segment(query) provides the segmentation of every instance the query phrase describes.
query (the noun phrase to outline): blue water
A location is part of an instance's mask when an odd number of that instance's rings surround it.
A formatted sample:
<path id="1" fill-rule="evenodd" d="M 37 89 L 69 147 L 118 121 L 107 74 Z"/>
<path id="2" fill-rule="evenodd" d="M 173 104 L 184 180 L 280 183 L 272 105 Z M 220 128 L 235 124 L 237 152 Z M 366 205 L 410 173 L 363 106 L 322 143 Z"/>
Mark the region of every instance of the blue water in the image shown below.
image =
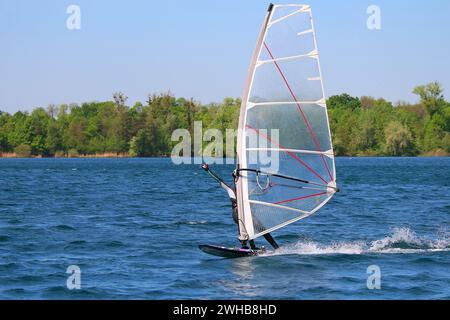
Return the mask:
<path id="1" fill-rule="evenodd" d="M 198 244 L 236 245 L 236 228 L 232 222 L 228 200 L 222 190 L 196 166 L 176 166 L 166 159 L 0 159 L 0 298 L 5 299 L 450 299 L 450 158 L 404 158 L 400 159 L 340 158 L 337 162 L 338 182 L 343 191 L 318 214 L 274 234 L 282 246 L 280 252 L 262 257 L 226 260 L 208 256 L 197 249 Z M 81 268 L 81 290 L 68 290 L 66 268 L 75 264 Z M 381 272 L 381 290 L 367 289 L 367 267 L 377 265 Z M 221 166 L 216 170 L 228 177 L 232 167 Z"/>

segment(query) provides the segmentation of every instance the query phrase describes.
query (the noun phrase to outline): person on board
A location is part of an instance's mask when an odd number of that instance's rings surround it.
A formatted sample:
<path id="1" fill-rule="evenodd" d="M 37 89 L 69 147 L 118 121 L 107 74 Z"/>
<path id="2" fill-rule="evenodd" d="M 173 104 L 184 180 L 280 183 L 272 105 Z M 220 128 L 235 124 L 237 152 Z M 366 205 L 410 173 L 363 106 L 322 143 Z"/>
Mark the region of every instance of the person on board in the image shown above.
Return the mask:
<path id="1" fill-rule="evenodd" d="M 209 173 L 212 178 L 217 181 L 220 185 L 227 193 L 230 199 L 232 207 L 232 214 L 233 220 L 238 226 L 239 224 L 238 206 L 237 201 L 236 190 L 224 182 L 218 175 L 211 171 L 208 164 L 203 164 L 202 169 Z M 271 235 L 269 233 L 264 235 L 264 237 L 274 249 L 278 249 L 279 247 L 278 245 Z M 257 248 L 253 240 L 249 241 L 251 249 L 257 250 Z M 248 249 L 247 245 L 247 241 L 243 241 L 242 244 L 244 249 Z M 233 177 L 235 178 L 235 173 L 233 173 Z"/>

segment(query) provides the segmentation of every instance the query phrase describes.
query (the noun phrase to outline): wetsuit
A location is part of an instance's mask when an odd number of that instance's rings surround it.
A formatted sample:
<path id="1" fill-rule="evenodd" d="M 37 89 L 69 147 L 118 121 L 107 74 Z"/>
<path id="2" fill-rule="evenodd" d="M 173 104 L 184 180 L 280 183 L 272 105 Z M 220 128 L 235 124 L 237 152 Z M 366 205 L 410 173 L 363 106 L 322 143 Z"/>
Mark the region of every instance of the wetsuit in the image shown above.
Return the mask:
<path id="1" fill-rule="evenodd" d="M 235 190 L 228 185 L 220 178 L 210 170 L 208 165 L 206 164 L 205 164 L 201 166 L 205 171 L 209 173 L 220 185 L 227 193 L 230 199 L 232 206 L 232 214 L 233 220 L 237 225 L 238 223 L 238 216 L 237 199 L 236 195 Z"/>
<path id="2" fill-rule="evenodd" d="M 212 176 L 220 185 L 227 193 L 231 201 L 232 207 L 232 214 L 233 220 L 238 226 L 239 224 L 238 207 L 237 203 L 237 199 L 235 190 L 228 185 L 220 178 L 210 170 L 208 165 L 205 164 L 201 167 Z M 266 234 L 264 237 L 272 246 L 275 249 L 280 248 L 276 242 L 270 234 Z M 253 240 L 251 240 L 250 245 L 252 249 L 256 249 L 256 247 Z M 246 246 L 244 241 L 243 245 Z"/>

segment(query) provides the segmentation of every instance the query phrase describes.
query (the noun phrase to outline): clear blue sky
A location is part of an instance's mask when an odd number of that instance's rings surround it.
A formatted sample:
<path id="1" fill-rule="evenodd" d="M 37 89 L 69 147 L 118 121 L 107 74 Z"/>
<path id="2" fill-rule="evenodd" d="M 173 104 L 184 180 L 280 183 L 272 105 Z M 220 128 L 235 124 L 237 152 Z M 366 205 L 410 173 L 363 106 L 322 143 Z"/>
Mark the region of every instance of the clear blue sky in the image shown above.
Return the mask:
<path id="1" fill-rule="evenodd" d="M 13 112 L 46 105 L 111 99 L 112 92 L 120 90 L 130 97 L 129 104 L 145 100 L 148 94 L 170 90 L 177 96 L 192 97 L 204 103 L 221 100 L 227 96 L 240 96 L 251 55 L 268 2 L 259 0 L 176 0 L 169 1 L 43 0 L 38 1 L 16 0 L 0 0 L 0 110 Z M 399 100 L 416 101 L 411 92 L 414 86 L 436 80 L 441 82 L 450 98 L 450 0 L 423 1 L 409 0 L 345 0 L 341 1 L 311 0 L 316 26 L 327 96 L 344 92 L 359 96 L 366 95 L 386 98 L 395 102 Z M 370 32 L 366 26 L 366 10 L 369 4 L 379 5 L 382 11 L 382 30 Z M 69 31 L 66 27 L 66 9 L 71 3 L 81 7 L 81 31 Z"/>

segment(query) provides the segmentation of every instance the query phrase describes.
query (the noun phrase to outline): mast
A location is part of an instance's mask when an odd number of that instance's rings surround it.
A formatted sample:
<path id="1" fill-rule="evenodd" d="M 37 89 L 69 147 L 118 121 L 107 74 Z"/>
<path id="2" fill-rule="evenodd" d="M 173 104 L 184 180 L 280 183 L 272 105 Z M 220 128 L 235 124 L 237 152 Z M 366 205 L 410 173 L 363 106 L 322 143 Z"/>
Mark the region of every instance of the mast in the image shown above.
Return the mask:
<path id="1" fill-rule="evenodd" d="M 252 58 L 247 77 L 247 79 L 244 91 L 241 105 L 239 122 L 237 144 L 237 170 L 246 165 L 246 156 L 245 152 L 241 152 L 245 143 L 245 119 L 247 106 L 252 83 L 255 72 L 255 67 L 262 49 L 267 28 L 269 22 L 273 11 L 274 5 L 271 3 L 268 8 L 257 42 Z M 244 241 L 248 240 L 254 235 L 252 218 L 250 214 L 246 216 L 245 211 L 250 212 L 250 208 L 245 208 L 246 205 L 243 200 L 244 193 L 243 184 L 245 180 L 246 173 L 244 173 L 241 179 L 238 174 L 236 186 L 239 223 L 238 222 L 239 233 L 239 240 Z"/>

